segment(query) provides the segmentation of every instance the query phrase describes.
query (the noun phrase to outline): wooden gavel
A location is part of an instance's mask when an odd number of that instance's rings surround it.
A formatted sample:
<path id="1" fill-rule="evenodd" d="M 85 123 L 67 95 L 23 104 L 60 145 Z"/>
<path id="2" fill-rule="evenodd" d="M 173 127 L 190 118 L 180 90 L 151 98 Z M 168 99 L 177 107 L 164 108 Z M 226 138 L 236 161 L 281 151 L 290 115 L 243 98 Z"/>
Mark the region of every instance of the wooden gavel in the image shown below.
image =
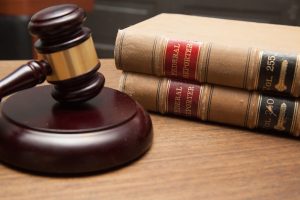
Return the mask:
<path id="1" fill-rule="evenodd" d="M 96 53 L 91 35 L 91 31 L 87 27 L 83 27 L 82 24 L 87 17 L 83 9 L 71 4 L 66 5 L 54 6 L 43 10 L 33 15 L 28 27 L 31 33 L 39 38 L 34 45 L 38 55 L 38 60 L 33 60 L 22 66 L 2 80 L 0 82 L 0 98 L 21 90 L 32 87 L 45 81 L 45 79 L 50 83 L 54 85 L 52 96 L 58 101 L 62 103 L 74 103 L 87 101 L 95 96 L 100 92 L 104 85 L 105 79 L 103 75 L 96 71 L 101 67 Z"/>
<path id="2" fill-rule="evenodd" d="M 13 94 L 1 104 L 0 130 L 0 161 L 10 165 L 36 172 L 64 174 L 73 174 L 98 171 L 123 165 L 140 157 L 151 147 L 153 132 L 151 119 L 147 112 L 135 101 L 125 94 L 111 88 L 103 87 L 105 80 L 103 75 L 97 72 L 100 66 L 91 36 L 91 32 L 88 28 L 81 26 L 86 17 L 84 10 L 73 4 L 65 4 L 47 8 L 33 15 L 29 24 L 29 31 L 38 38 L 35 44 L 39 59 L 29 62 L 18 69 L 0 82 L 0 98 L 18 91 L 31 87 L 33 88 Z M 45 81 L 46 80 L 55 86 L 32 87 Z M 54 99 L 50 96 L 51 90 Z M 76 104 L 87 101 L 83 104 Z"/>

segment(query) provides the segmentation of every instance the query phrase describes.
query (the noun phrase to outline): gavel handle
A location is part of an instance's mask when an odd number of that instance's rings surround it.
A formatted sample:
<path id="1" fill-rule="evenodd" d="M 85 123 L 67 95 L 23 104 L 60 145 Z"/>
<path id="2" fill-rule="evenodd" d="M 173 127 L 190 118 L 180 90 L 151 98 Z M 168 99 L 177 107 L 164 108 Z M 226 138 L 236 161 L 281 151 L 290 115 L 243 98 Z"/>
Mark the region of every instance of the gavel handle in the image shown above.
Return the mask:
<path id="1" fill-rule="evenodd" d="M 13 72 L 0 81 L 0 102 L 3 97 L 4 97 L 18 91 L 33 87 L 36 85 L 41 83 L 45 81 L 47 74 L 48 76 L 51 72 L 51 68 L 49 64 L 45 61 L 29 61 L 28 63 L 21 66 Z"/>

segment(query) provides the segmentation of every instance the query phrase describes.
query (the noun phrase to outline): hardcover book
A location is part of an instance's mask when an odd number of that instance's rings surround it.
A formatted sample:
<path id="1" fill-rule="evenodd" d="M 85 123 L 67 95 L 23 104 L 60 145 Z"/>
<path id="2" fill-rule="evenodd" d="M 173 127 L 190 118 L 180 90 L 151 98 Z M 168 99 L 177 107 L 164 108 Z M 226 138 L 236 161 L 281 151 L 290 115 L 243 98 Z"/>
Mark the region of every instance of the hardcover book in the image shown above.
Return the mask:
<path id="1" fill-rule="evenodd" d="M 169 114 L 180 115 L 186 117 L 232 125 L 250 128 L 250 129 L 257 128 L 267 130 L 274 130 L 287 132 L 295 136 L 300 136 L 299 109 L 299 102 L 298 100 L 258 93 L 240 89 L 213 85 L 205 84 L 196 84 L 186 81 L 146 75 L 134 73 L 123 73 L 120 82 L 120 90 L 126 93 L 144 106 L 147 110 L 157 112 L 164 114 Z"/>
<path id="2" fill-rule="evenodd" d="M 173 14 L 161 14 L 150 19 L 119 31 L 117 36 L 115 50 L 115 60 L 117 68 L 126 71 L 191 80 L 201 83 L 206 83 L 267 92 L 273 92 L 296 97 L 300 97 L 300 71 L 299 67 L 300 53 L 300 27 L 277 25 L 202 17 Z"/>

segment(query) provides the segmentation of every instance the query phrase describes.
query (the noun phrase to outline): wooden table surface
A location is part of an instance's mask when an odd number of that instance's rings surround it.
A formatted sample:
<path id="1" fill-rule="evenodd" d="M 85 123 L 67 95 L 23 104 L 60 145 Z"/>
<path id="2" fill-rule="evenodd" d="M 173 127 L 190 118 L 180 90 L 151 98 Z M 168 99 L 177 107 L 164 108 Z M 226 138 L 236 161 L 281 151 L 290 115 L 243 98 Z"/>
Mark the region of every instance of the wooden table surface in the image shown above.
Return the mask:
<path id="1" fill-rule="evenodd" d="M 164 199 L 231 199 L 300 199 L 300 141 L 292 138 L 254 132 L 238 128 L 162 116 L 155 114 L 151 114 L 154 128 L 154 139 L 152 147 L 141 159 L 122 168 L 104 173 L 98 173 L 89 176 L 75 177 L 49 177 L 17 171 L 0 164 L 0 200 L 7 200 L 22 199 L 26 200 L 41 199 L 45 200 L 54 199 L 74 200 L 93 199 L 147 199 L 151 200 Z M 102 60 L 101 70 L 106 78 L 106 87 L 118 88 L 118 80 L 121 73 L 115 69 L 113 60 Z M 0 77 L 2 77 L 24 62 L 21 61 L 0 61 Z"/>

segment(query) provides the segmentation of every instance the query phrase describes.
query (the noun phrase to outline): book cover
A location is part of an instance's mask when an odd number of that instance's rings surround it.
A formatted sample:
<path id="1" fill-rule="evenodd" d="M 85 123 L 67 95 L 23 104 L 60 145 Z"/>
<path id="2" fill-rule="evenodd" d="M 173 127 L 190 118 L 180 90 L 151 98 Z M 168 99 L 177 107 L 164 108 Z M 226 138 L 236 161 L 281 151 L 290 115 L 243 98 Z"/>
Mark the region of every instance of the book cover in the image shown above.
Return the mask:
<path id="1" fill-rule="evenodd" d="M 285 98 L 239 89 L 227 87 L 205 84 L 197 84 L 181 80 L 172 79 L 152 76 L 134 73 L 123 73 L 120 82 L 120 90 L 126 93 L 134 99 L 141 103 L 144 108 L 150 111 L 158 112 L 164 114 L 171 114 L 198 119 L 204 121 L 209 121 L 249 128 L 252 129 L 257 128 L 267 130 L 274 130 L 286 132 L 296 136 L 300 136 L 299 109 L 299 104 L 298 100 L 291 98 Z"/>
<path id="2" fill-rule="evenodd" d="M 298 97 L 300 96 L 300 73 L 299 69 L 300 37 L 300 27 L 268 24 L 192 16 L 173 14 L 162 14 L 148 20 L 119 31 L 116 39 L 115 54 L 115 60 L 117 68 L 126 71 L 161 76 L 191 80 L 201 83 L 206 83 L 267 92 L 271 92 Z"/>

